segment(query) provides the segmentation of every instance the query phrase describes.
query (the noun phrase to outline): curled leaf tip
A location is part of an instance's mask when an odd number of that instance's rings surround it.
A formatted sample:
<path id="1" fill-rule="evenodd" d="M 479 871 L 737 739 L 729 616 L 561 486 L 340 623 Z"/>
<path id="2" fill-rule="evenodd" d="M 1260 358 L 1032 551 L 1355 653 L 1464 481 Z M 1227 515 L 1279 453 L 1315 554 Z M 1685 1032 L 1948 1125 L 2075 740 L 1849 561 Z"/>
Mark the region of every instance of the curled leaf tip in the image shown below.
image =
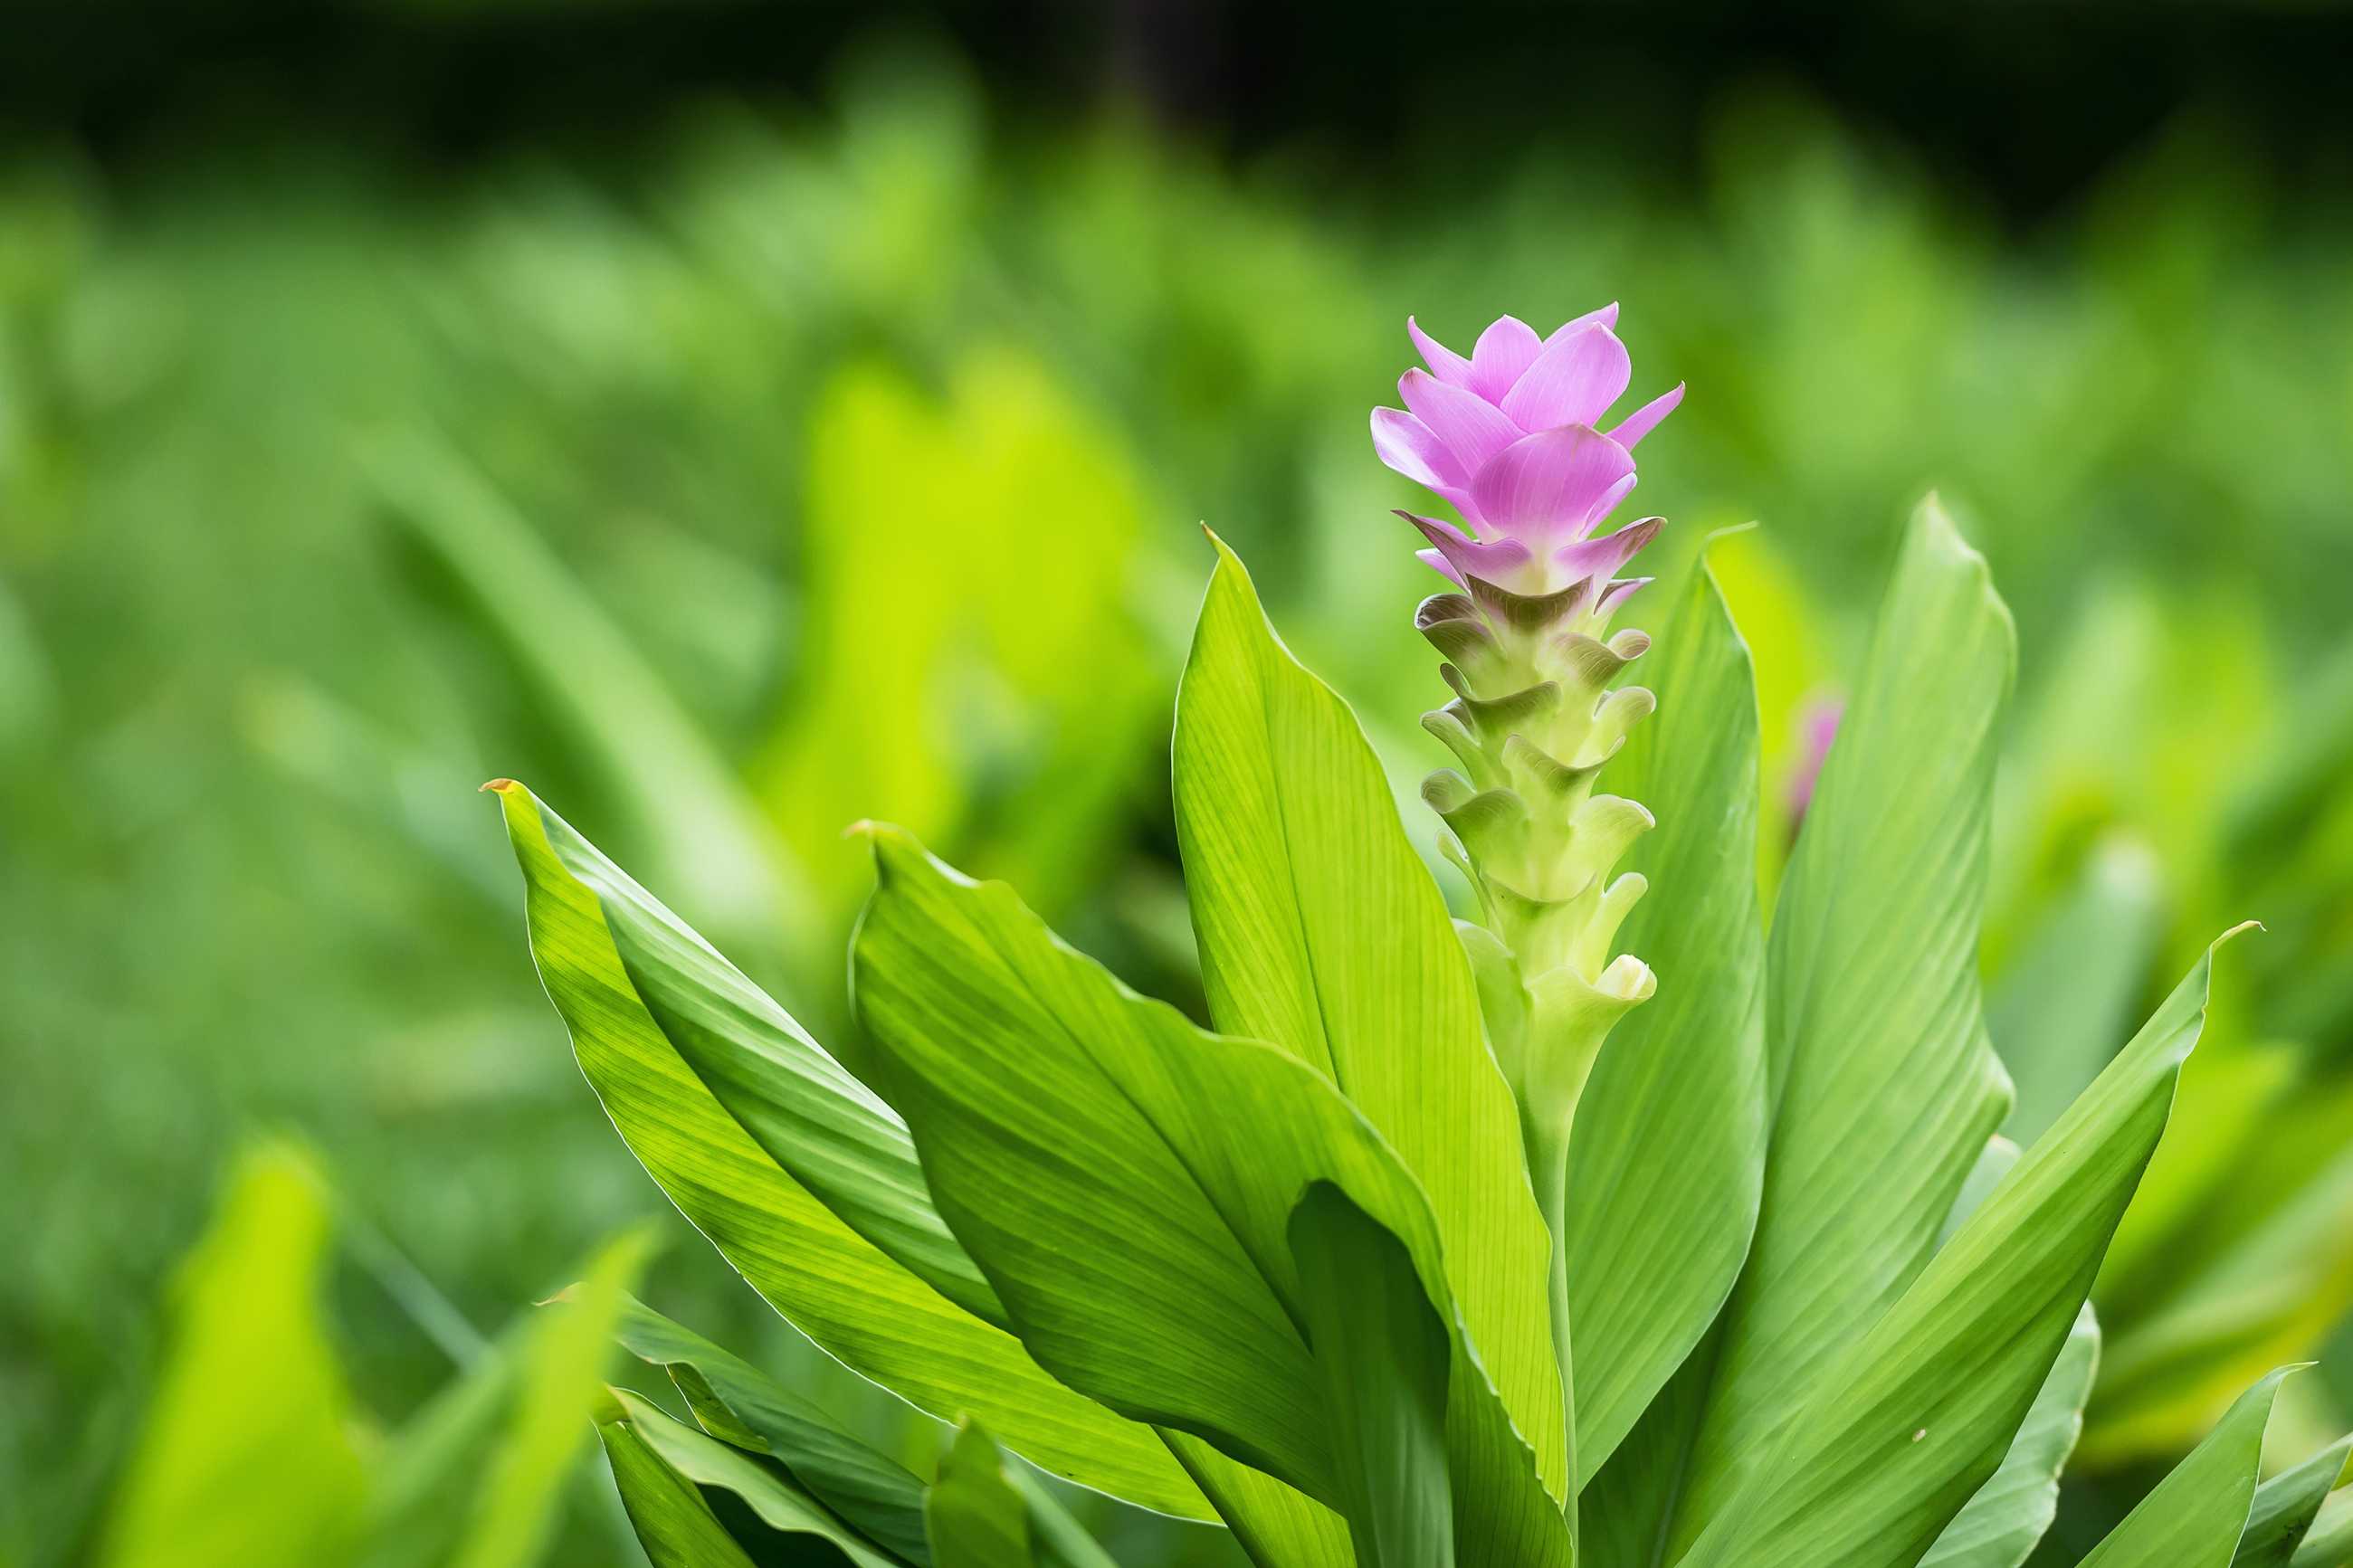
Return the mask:
<path id="1" fill-rule="evenodd" d="M 843 829 L 841 836 L 844 840 L 862 838 L 872 840 L 881 832 L 881 825 L 870 818 L 861 818 L 851 823 Z"/>
<path id="2" fill-rule="evenodd" d="M 2213 945 L 2218 948 L 2251 930 L 2267 932 L 2268 929 L 2260 920 L 2250 919 L 2239 922 L 2218 936 Z"/>
<path id="3" fill-rule="evenodd" d="M 522 788 L 514 779 L 504 777 L 498 777 L 486 782 L 480 785 L 478 793 L 496 793 L 503 795 Z"/>

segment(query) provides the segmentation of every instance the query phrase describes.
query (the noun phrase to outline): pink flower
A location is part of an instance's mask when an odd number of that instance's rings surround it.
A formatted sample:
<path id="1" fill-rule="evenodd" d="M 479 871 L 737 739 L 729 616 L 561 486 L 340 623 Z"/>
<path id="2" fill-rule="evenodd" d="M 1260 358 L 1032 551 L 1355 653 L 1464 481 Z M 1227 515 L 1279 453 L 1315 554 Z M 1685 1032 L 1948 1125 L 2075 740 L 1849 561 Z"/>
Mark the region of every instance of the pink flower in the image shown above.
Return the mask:
<path id="1" fill-rule="evenodd" d="M 1614 331 L 1619 308 L 1614 303 L 1568 321 L 1546 338 L 1509 315 L 1485 329 L 1468 359 L 1443 347 L 1409 319 L 1409 333 L 1430 368 L 1408 370 L 1398 385 L 1407 411 L 1378 407 L 1371 416 L 1376 450 L 1387 466 L 1429 488 L 1458 510 L 1471 532 L 1436 519 L 1406 514 L 1430 542 L 1421 557 L 1459 584 L 1466 575 L 1541 590 L 1599 574 L 1605 583 L 1656 530 L 1655 520 L 1597 539 L 1590 537 L 1635 485 L 1634 446 L 1680 404 L 1682 384 L 1635 410 L 1605 433 L 1598 426 L 1630 382 L 1630 356 Z"/>

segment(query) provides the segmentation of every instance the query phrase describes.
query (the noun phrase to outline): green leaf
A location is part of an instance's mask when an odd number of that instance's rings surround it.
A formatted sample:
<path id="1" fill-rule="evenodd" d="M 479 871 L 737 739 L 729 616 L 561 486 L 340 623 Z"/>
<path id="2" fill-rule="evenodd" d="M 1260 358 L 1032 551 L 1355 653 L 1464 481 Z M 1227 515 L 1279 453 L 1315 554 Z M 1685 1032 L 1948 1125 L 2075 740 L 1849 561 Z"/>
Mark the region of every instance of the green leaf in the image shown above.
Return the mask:
<path id="1" fill-rule="evenodd" d="M 1258 1568 L 1355 1568 L 1356 1559 L 1347 1523 L 1339 1514 L 1262 1472 L 1239 1463 L 1198 1436 L 1163 1429 L 1164 1439 L 1230 1530 L 1238 1544 Z"/>
<path id="2" fill-rule="evenodd" d="M 1746 1267 L 1727 1305 L 1715 1373 L 1670 1537 L 1692 1542 L 1762 1468 L 1786 1462 L 1774 1434 L 1846 1348 L 1882 1317 L 1920 1274 L 1960 1184 L 2007 1110 L 2007 1089 L 1979 1016 L 1975 945 L 1982 908 L 1995 730 L 2010 685 L 2015 639 L 1984 565 L 1931 500 L 1911 524 L 1855 697 L 1824 770 L 1776 911 L 1769 958 L 1768 1072 L 1775 1108 L 1759 1219 Z M 2069 1302 L 2032 1376 L 2039 1384 L 2077 1303 Z"/>
<path id="3" fill-rule="evenodd" d="M 1656 719 L 1637 728 L 1610 771 L 1610 788 L 1651 808 L 1659 826 L 1635 841 L 1628 867 L 1649 877 L 1653 894 L 1634 909 L 1619 942 L 1660 974 L 1659 994 L 1620 1021 L 1599 1056 L 1574 1121 L 1565 1238 L 1575 1365 L 1576 1456 L 1581 1476 L 1598 1471 L 1714 1321 L 1740 1270 L 1756 1221 L 1764 1160 L 1763 936 L 1751 849 L 1757 831 L 1757 707 L 1747 649 L 1733 626 L 1712 569 L 1704 560 L 1694 570 L 1644 677 L 1661 700 Z"/>
<path id="4" fill-rule="evenodd" d="M 167 1354 L 128 1468 L 113 1500 L 97 1561 L 105 1568 L 301 1568 L 343 1558 L 357 1542 L 367 1479 L 352 1441 L 352 1400 L 320 1309 L 332 1230 L 329 1206 L 315 1169 L 296 1148 L 271 1141 L 248 1146 L 237 1156 L 208 1229 L 182 1266 L 174 1285 Z"/>
<path id="5" fill-rule="evenodd" d="M 925 1519 L 932 1556 L 940 1568 L 1030 1568 L 1034 1562 L 1028 1502 L 1007 1477 L 1003 1453 L 985 1432 L 968 1422 L 959 1427 L 925 1500 Z"/>
<path id="6" fill-rule="evenodd" d="M 1920 1563 L 1920 1568 L 2015 1568 L 2026 1562 L 2055 1517 L 2060 1478 L 2082 1429 L 2084 1405 L 2090 1394 L 2098 1364 L 2100 1335 L 2094 1314 L 2088 1304 L 2079 1311 L 2074 1325 L 2000 1465 L 1949 1523 Z"/>
<path id="7" fill-rule="evenodd" d="M 1790 1568 L 1835 1561 L 1844 1568 L 1900 1568 L 1915 1563 L 1999 1468 L 2042 1388 L 2094 1279 L 2103 1251 L 2166 1124 L 2180 1068 L 2204 1021 L 2211 951 L 2084 1096 L 2010 1170 L 1888 1311 L 1825 1363 L 1772 1440 L 1772 1454 L 1702 1534 L 1683 1568 Z"/>
<path id="8" fill-rule="evenodd" d="M 647 1444 L 635 1422 L 609 1420 L 597 1428 L 617 1488 L 639 1543 L 653 1568 L 757 1568 L 712 1512 L 692 1482 L 673 1469 Z"/>
<path id="9" fill-rule="evenodd" d="M 1446 1427 L 1461 1560 L 1565 1564 L 1571 1553 L 1565 1521 L 1486 1377 L 1452 1300 L 1427 1199 L 1377 1133 L 1314 1068 L 1278 1047 L 1201 1033 L 1172 1009 L 1139 997 L 1053 937 L 1003 884 L 975 884 L 946 870 L 894 829 L 874 829 L 879 884 L 855 943 L 856 1000 L 886 1056 L 941 1212 L 985 1269 L 1032 1354 L 1067 1383 L 1122 1412 L 1198 1436 L 1330 1506 L 1347 1506 L 1324 1375 L 1300 1328 L 1310 1317 L 1287 1232 L 1292 1207 L 1313 1182 L 1330 1182 L 1402 1244 L 1451 1341 Z"/>
<path id="10" fill-rule="evenodd" d="M 1566 1489 L 1564 1394 L 1547 1297 L 1551 1246 L 1522 1157 L 1516 1101 L 1487 1047 L 1474 982 L 1434 879 L 1409 841 L 1380 766 L 1346 703 L 1296 662 L 1272 632 L 1241 562 L 1222 542 L 1180 688 L 1174 748 L 1175 811 L 1206 991 L 1219 1029 L 1283 1047 L 1328 1078 L 1388 1142 L 1429 1196 L 1454 1299 L 1482 1362 L 1556 1496 Z"/>
<path id="11" fill-rule="evenodd" d="M 1445 1329 L 1431 1311 L 1409 1258 L 1392 1235 L 1359 1210 L 1335 1185 L 1314 1183 L 1293 1212 L 1288 1228 L 1292 1255 L 1299 1267 L 1306 1336 L 1324 1377 L 1343 1493 L 1360 1568 L 1448 1568 L 1454 1562 L 1452 1509 L 1445 1440 L 1449 1347 Z"/>
<path id="12" fill-rule="evenodd" d="M 898 1563 L 837 1521 L 802 1489 L 782 1468 L 683 1426 L 638 1395 L 617 1388 L 611 1393 L 623 1418 L 600 1425 L 617 1480 L 640 1540 L 658 1568 L 671 1568 L 659 1545 L 672 1532 L 693 1544 L 695 1552 L 712 1552 L 706 1532 L 678 1489 L 685 1487 L 712 1525 L 730 1533 L 701 1493 L 725 1492 L 740 1501 L 758 1528 L 779 1534 L 814 1536 L 836 1547 L 855 1568 L 900 1568 Z M 682 1554 L 673 1560 L 684 1568 L 705 1559 Z M 749 1555 L 756 1561 L 765 1556 L 754 1539 Z M 723 1552 L 712 1561 L 733 1563 Z"/>
<path id="13" fill-rule="evenodd" d="M 736 985 L 742 979 L 682 928 L 521 785 L 500 780 L 497 789 L 525 881 L 532 947 L 544 986 L 570 1032 L 578 1061 L 624 1141 L 672 1201 L 772 1305 L 828 1352 L 923 1409 L 947 1418 L 969 1412 L 1054 1473 L 1155 1509 L 1199 1518 L 1206 1510 L 1198 1492 L 1148 1430 L 1118 1418 L 1045 1375 L 1013 1337 L 966 1310 L 829 1209 L 732 1117 L 658 1022 L 638 985 L 659 986 L 675 1018 L 709 1021 L 710 1034 L 681 1033 L 723 1067 L 723 1047 L 741 1051 L 745 1065 L 712 1078 L 765 1092 L 782 1082 L 811 1091 L 799 1124 L 816 1142 L 791 1146 L 798 1162 L 839 1162 L 834 1190 L 906 1258 L 934 1259 L 950 1283 L 956 1261 L 925 1202 L 902 1126 L 797 1032 L 780 1010 L 733 988 L 712 995 L 702 985 Z M 617 898 L 613 920 L 596 889 L 573 873 L 578 865 Z M 625 931 L 643 940 L 634 973 L 617 942 Z"/>
<path id="14" fill-rule="evenodd" d="M 2248 1523 L 2257 1484 L 2263 1436 L 2279 1384 L 2295 1367 L 2274 1371 L 2242 1395 L 2216 1427 L 2082 1562 L 2081 1568 L 2228 1568 Z"/>
<path id="15" fill-rule="evenodd" d="M 2336 1442 L 2306 1460 L 2263 1483 L 2256 1490 L 2244 1531 L 2232 1558 L 2232 1568 L 2288 1568 L 2313 1528 L 2318 1512 L 2345 1473 L 2348 1456 L 2353 1456 L 2353 1435 Z"/>
<path id="16" fill-rule="evenodd" d="M 883 1548 L 921 1565 L 930 1561 L 923 1520 L 923 1483 L 905 1468 L 849 1434 L 830 1416 L 741 1359 L 631 1299 L 623 1303 L 617 1336 L 624 1348 L 647 1363 L 665 1369 L 699 1422 L 710 1435 L 740 1447 L 774 1456 L 819 1501 Z"/>
<path id="17" fill-rule="evenodd" d="M 453 1560 L 454 1568 L 506 1568 L 540 1560 L 553 1533 L 564 1484 L 570 1476 L 602 1397 L 601 1376 L 621 1302 L 650 1247 L 649 1233 L 633 1229 L 610 1241 L 591 1261 L 582 1282 L 546 1311 L 522 1350 L 513 1411 L 489 1466 L 462 1547 Z"/>
<path id="18" fill-rule="evenodd" d="M 2291 1559 L 2291 1568 L 2345 1568 L 2353 1563 L 2353 1490 L 2338 1490 L 2323 1503 L 2318 1514 Z"/>

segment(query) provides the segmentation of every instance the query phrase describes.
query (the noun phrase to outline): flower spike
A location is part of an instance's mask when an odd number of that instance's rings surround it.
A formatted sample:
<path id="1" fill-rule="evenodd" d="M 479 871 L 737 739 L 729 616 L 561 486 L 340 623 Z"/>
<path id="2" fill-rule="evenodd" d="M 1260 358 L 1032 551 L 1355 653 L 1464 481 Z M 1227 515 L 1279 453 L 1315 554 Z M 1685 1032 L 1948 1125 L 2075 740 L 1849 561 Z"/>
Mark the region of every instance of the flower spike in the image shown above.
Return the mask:
<path id="1" fill-rule="evenodd" d="M 1633 447 L 1681 403 L 1680 384 L 1604 430 L 1602 424 L 1632 381 L 1615 303 L 1567 322 L 1546 338 L 1510 316 L 1489 326 L 1466 359 L 1409 321 L 1408 332 L 1429 369 L 1409 369 L 1398 384 L 1406 410 L 1376 409 L 1371 432 L 1380 460 L 1455 509 L 1461 524 L 1407 510 L 1399 513 L 1421 536 L 1420 557 L 1452 584 L 1418 607 L 1415 626 L 1437 651 L 1452 700 L 1423 719 L 1460 764 L 1430 775 L 1422 796 L 1442 821 L 1441 847 L 1477 893 L 1482 921 L 1465 931 L 1497 1060 L 1518 1095 L 1531 1177 L 1557 1243 L 1566 1210 L 1567 1148 L 1576 1104 L 1609 1027 L 1656 987 L 1647 964 L 1611 951 L 1620 925 L 1648 885 L 1641 875 L 1611 876 L 1617 862 L 1653 819 L 1639 803 L 1596 792 L 1596 776 L 1656 701 L 1643 687 L 1614 684 L 1651 644 L 1643 632 L 1610 629 L 1612 617 L 1647 578 L 1618 576 L 1664 526 L 1655 516 L 1599 532 L 1637 481 Z"/>

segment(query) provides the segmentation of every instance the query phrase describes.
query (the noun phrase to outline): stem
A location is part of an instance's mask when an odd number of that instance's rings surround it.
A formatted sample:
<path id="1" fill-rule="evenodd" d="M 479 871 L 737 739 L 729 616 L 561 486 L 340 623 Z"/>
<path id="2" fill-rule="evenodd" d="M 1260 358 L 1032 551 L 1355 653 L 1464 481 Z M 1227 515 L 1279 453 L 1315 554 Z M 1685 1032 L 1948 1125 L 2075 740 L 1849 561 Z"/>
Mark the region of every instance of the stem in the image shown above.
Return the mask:
<path id="1" fill-rule="evenodd" d="M 1553 1119 L 1524 1118 L 1524 1141 L 1538 1206 L 1551 1240 L 1550 1298 L 1552 1336 L 1567 1418 L 1565 1431 L 1569 1484 L 1565 1507 L 1573 1521 L 1576 1469 L 1575 1408 L 1565 1237 L 1570 1121 L 1567 1117 Z"/>

